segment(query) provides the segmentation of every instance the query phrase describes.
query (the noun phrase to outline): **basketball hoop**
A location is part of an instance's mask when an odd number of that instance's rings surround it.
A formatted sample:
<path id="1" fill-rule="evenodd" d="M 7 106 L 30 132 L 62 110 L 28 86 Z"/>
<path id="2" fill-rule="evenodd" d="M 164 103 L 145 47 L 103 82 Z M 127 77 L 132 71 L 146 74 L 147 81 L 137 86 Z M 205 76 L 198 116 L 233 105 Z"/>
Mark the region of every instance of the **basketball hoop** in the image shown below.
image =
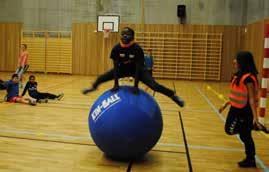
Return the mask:
<path id="1" fill-rule="evenodd" d="M 104 38 L 108 38 L 111 31 L 111 29 L 105 29 L 103 30 Z"/>

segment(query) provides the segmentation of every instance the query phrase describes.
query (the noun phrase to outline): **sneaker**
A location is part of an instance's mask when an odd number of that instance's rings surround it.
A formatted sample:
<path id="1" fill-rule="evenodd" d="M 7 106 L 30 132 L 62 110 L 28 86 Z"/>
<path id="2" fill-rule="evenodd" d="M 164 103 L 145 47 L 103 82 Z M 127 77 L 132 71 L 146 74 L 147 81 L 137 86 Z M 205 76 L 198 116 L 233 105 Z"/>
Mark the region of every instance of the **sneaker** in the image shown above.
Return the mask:
<path id="1" fill-rule="evenodd" d="M 238 163 L 239 167 L 244 168 L 253 168 L 251 167 L 256 168 L 256 164 L 255 159 L 247 159 L 247 158 L 239 162 Z"/>
<path id="2" fill-rule="evenodd" d="M 57 100 L 61 100 L 64 96 L 64 94 L 62 93 L 57 96 Z"/>
<path id="3" fill-rule="evenodd" d="M 184 100 L 177 96 L 178 95 L 173 95 L 172 98 L 173 101 L 181 107 L 184 107 L 184 103 L 185 104 Z"/>
<path id="4" fill-rule="evenodd" d="M 34 100 L 29 100 L 29 105 L 35 106 L 36 105 L 36 101 Z"/>

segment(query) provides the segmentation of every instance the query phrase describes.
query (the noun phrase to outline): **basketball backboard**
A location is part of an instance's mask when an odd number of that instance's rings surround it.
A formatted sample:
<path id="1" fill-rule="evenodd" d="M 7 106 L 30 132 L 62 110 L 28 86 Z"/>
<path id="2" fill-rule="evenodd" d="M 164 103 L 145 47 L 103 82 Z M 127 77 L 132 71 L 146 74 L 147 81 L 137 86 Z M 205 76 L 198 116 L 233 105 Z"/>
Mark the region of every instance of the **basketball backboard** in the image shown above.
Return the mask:
<path id="1" fill-rule="evenodd" d="M 110 30 L 110 32 L 119 32 L 119 26 L 120 20 L 120 16 L 116 15 L 99 15 L 97 19 L 97 31 L 99 32 L 103 32 L 105 30 Z"/>

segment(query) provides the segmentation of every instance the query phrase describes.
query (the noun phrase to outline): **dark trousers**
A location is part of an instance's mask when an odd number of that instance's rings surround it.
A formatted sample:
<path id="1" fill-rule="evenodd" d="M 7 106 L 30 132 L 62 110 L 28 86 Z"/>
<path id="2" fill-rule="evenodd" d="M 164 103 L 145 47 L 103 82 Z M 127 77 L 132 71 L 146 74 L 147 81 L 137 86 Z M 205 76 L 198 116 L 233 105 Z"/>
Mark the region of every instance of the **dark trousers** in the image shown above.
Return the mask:
<path id="1" fill-rule="evenodd" d="M 252 132 L 253 126 L 253 117 L 252 113 L 240 114 L 235 114 L 230 108 L 230 110 L 227 117 L 225 125 L 225 132 L 230 135 L 237 134 L 239 134 L 240 139 L 241 139 L 244 144 L 245 148 L 245 153 L 248 159 L 254 159 L 255 157 L 255 144 L 253 140 L 251 132 Z"/>
<path id="2" fill-rule="evenodd" d="M 57 98 L 57 96 L 53 94 L 49 93 L 45 93 L 37 92 L 33 94 L 30 94 L 31 97 L 37 99 L 37 100 L 44 99 L 53 99 Z"/>
<path id="3" fill-rule="evenodd" d="M 2 84 L 4 83 L 0 83 L 0 90 L 5 90 L 6 89 L 4 85 Z"/>
<path id="4" fill-rule="evenodd" d="M 147 69 L 147 70 L 152 77 L 153 75 L 153 70 L 151 69 Z"/>
<path id="5" fill-rule="evenodd" d="M 170 89 L 163 86 L 156 82 L 149 72 L 147 70 L 143 69 L 142 71 L 141 69 L 139 76 L 139 80 L 149 87 L 153 90 L 157 92 L 161 93 L 169 97 L 172 97 L 175 93 L 174 91 Z M 114 79 L 114 70 L 112 69 L 99 76 L 93 84 L 93 87 L 96 88 L 102 83 L 109 81 Z M 129 74 L 123 71 L 119 71 L 121 72 L 118 72 L 118 78 L 128 77 L 132 76 L 133 77 L 135 76 L 133 74 Z"/>

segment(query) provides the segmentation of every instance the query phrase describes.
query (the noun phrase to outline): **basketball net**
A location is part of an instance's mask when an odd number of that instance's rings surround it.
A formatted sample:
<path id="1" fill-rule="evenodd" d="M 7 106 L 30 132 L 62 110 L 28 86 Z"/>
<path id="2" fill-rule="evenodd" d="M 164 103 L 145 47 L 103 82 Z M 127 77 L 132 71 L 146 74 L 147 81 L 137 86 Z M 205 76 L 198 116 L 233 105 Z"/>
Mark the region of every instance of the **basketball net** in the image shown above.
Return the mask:
<path id="1" fill-rule="evenodd" d="M 104 29 L 103 32 L 104 38 L 108 38 L 111 31 L 110 29 Z"/>

